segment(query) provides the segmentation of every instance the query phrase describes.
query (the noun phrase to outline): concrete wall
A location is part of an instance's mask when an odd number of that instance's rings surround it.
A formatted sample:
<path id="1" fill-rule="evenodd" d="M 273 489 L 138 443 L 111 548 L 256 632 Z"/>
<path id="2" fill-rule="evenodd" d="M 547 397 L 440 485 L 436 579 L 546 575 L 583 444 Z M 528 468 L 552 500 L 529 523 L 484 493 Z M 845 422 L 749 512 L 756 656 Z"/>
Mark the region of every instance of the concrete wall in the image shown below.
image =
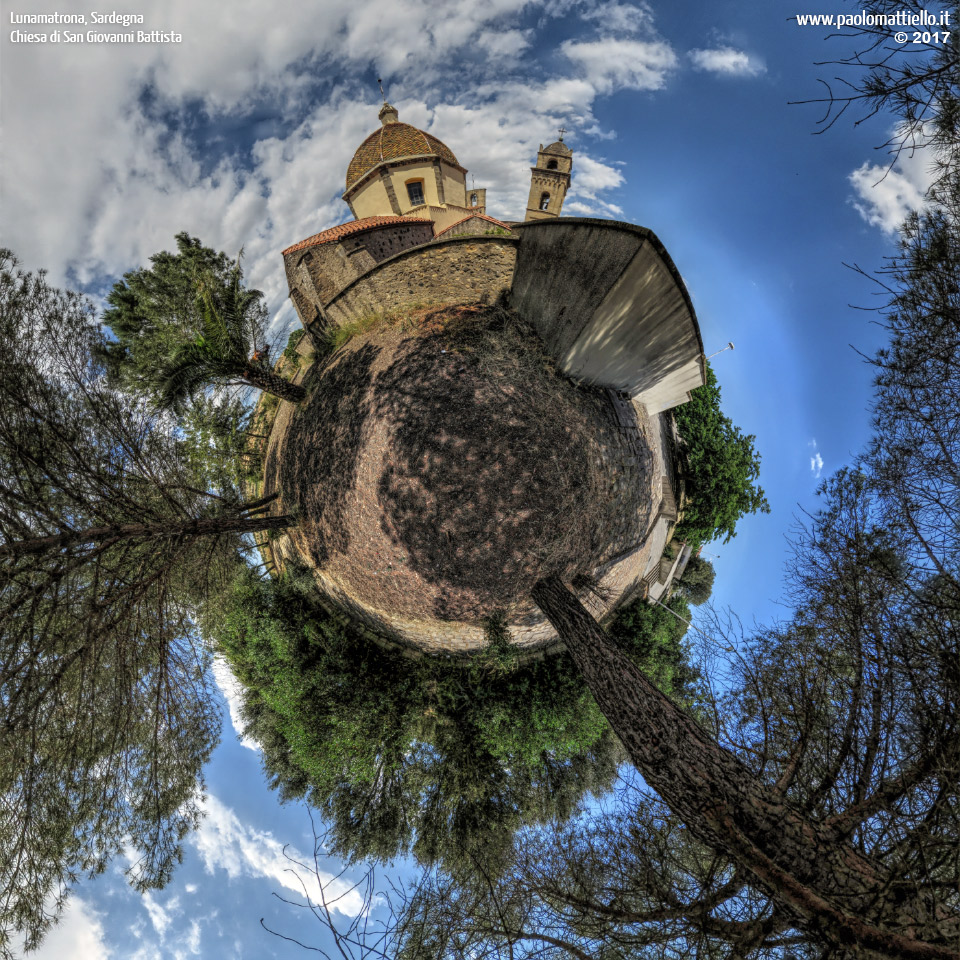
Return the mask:
<path id="1" fill-rule="evenodd" d="M 494 299 L 503 289 L 509 289 L 514 270 L 517 239 L 505 236 L 444 238 L 399 254 L 381 263 L 348 286 L 324 307 L 328 323 L 338 325 L 377 312 L 390 312 L 406 306 L 474 302 L 483 298 Z"/>
<path id="2" fill-rule="evenodd" d="M 365 264 L 353 274 L 352 280 L 376 264 L 407 249 L 433 240 L 433 230 L 430 224 L 395 224 L 383 226 L 357 234 L 345 236 L 339 243 L 348 259 L 353 256 L 354 252 L 362 248 L 370 255 L 371 262 Z"/>
<path id="3" fill-rule="evenodd" d="M 689 390 L 703 383 L 701 337 L 691 302 L 676 267 L 655 235 L 645 228 L 619 222 L 584 218 L 568 218 L 525 222 L 512 227 L 521 239 L 511 297 L 513 306 L 535 326 L 562 371 L 573 378 L 622 391 L 643 402 L 651 415 L 687 401 Z"/>
<path id="4" fill-rule="evenodd" d="M 431 224 L 392 225 L 288 255 L 285 263 L 292 299 L 306 328 L 319 319 L 335 325 L 374 312 L 394 310 L 414 304 L 470 302 L 511 287 L 512 305 L 535 326 L 562 371 L 571 377 L 624 392 L 641 401 L 652 415 L 687 401 L 689 391 L 703 384 L 702 343 L 696 318 L 682 279 L 656 236 L 647 229 L 620 222 L 582 218 L 565 218 L 513 224 L 513 237 L 462 234 L 487 232 L 485 221 L 468 221 L 452 235 L 433 242 Z M 466 208 L 423 206 L 416 211 L 437 218 L 436 228 L 470 213 Z"/>

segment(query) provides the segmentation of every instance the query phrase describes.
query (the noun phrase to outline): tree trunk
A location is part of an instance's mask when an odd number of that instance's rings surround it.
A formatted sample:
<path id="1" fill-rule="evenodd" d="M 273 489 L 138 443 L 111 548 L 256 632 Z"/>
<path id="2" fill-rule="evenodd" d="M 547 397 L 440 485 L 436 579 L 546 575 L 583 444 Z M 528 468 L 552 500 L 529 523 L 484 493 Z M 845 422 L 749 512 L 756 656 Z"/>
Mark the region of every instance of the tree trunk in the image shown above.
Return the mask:
<path id="1" fill-rule="evenodd" d="M 282 528 L 293 524 L 291 516 L 248 516 L 242 512 L 230 515 L 210 518 L 165 521 L 150 523 L 136 523 L 104 525 L 66 533 L 0 545 L 0 557 L 16 557 L 86 544 L 114 540 L 180 537 L 195 537 L 235 532 L 240 533 Z"/>
<path id="2" fill-rule="evenodd" d="M 264 366 L 258 363 L 249 362 L 244 370 L 243 378 L 259 389 L 293 403 L 300 403 L 306 395 L 305 389 L 301 385 L 293 383 Z"/>
<path id="3" fill-rule="evenodd" d="M 652 685 L 628 657 L 611 642 L 588 611 L 556 576 L 536 583 L 531 595 L 559 634 L 595 698 L 638 770 L 696 837 L 735 860 L 809 932 L 865 955 L 932 960 L 958 960 L 960 955 L 945 943 L 956 943 L 957 917 L 933 917 L 918 903 L 884 906 L 885 880 L 877 866 L 826 827 L 808 819 L 757 779 L 739 759 L 716 743 L 695 722 Z M 926 935 L 925 941 L 877 925 L 884 920 Z"/>

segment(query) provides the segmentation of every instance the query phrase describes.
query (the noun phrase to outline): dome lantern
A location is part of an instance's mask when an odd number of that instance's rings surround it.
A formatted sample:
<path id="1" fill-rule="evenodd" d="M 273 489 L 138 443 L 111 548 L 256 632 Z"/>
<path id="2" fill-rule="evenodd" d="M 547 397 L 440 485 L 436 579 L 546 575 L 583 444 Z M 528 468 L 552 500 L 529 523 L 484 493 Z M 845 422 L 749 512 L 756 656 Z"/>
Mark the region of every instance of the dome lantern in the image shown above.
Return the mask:
<path id="1" fill-rule="evenodd" d="M 390 104 L 385 101 L 379 112 L 378 116 L 383 126 L 389 124 L 398 122 L 398 111 Z"/>

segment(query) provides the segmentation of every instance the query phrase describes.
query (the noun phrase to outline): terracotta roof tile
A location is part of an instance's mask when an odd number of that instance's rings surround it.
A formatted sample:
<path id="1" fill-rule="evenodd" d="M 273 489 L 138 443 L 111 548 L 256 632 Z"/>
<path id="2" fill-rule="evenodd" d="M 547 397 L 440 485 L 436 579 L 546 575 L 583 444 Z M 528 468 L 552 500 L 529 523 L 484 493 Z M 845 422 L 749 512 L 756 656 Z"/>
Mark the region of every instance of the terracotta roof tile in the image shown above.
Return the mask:
<path id="1" fill-rule="evenodd" d="M 430 218 L 398 216 L 373 216 L 349 222 L 327 229 L 287 248 L 281 252 L 283 256 L 302 249 L 338 240 L 346 236 L 360 233 L 386 225 L 408 223 L 431 223 Z"/>
<path id="2" fill-rule="evenodd" d="M 471 219 L 476 218 L 484 220 L 508 231 L 510 228 L 504 223 L 494 218 L 484 214 L 477 213 L 473 213 L 457 221 L 435 235 L 439 237 L 453 229 L 455 227 Z"/>
<path id="3" fill-rule="evenodd" d="M 395 122 L 386 124 L 368 136 L 357 150 L 348 167 L 345 186 L 347 190 L 381 162 L 414 156 L 426 156 L 437 157 L 456 166 L 460 166 L 453 152 L 439 139 L 409 124 Z"/>

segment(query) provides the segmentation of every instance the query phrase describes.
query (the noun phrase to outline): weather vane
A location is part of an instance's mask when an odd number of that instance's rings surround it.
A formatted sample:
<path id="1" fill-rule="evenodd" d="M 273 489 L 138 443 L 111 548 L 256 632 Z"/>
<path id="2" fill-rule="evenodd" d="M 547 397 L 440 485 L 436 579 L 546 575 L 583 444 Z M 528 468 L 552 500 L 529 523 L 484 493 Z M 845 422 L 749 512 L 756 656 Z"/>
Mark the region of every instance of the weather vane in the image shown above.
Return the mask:
<path id="1" fill-rule="evenodd" d="M 382 79 L 378 78 L 377 80 L 384 103 L 386 103 L 386 99 L 382 84 Z"/>

